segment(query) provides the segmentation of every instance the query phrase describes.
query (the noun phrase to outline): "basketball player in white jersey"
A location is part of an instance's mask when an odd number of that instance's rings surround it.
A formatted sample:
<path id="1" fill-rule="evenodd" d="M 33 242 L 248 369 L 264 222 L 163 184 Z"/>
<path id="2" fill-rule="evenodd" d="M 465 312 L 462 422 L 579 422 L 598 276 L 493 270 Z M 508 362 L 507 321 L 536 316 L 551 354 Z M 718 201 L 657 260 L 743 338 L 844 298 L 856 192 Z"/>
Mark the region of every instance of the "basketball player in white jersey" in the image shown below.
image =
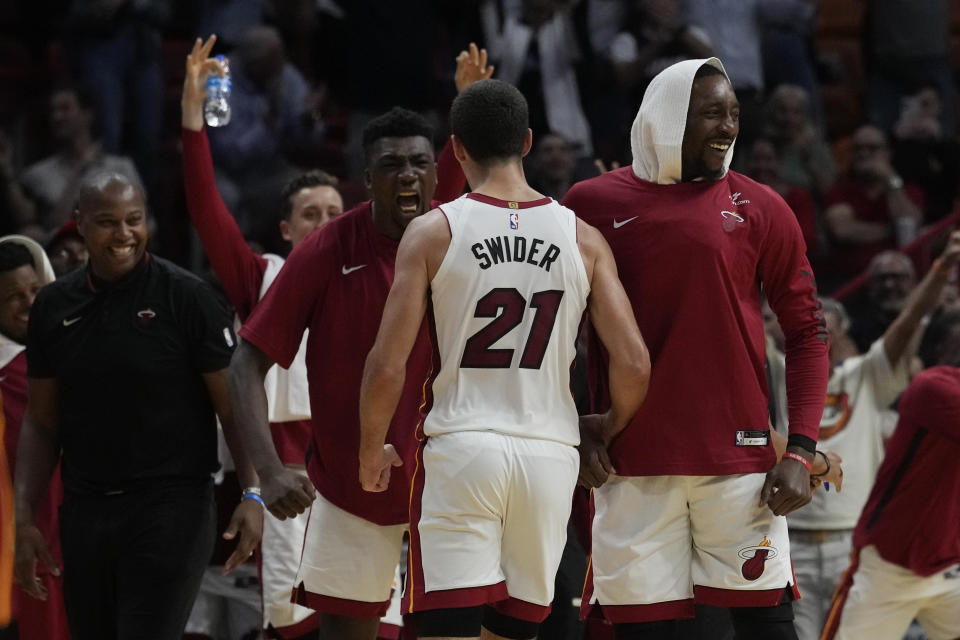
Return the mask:
<path id="1" fill-rule="evenodd" d="M 578 472 L 580 428 L 569 385 L 577 334 L 585 310 L 609 352 L 612 407 L 607 414 L 582 418 L 583 436 L 610 442 L 641 406 L 649 380 L 649 357 L 615 267 L 610 249 L 598 231 L 576 218 L 573 212 L 527 186 L 521 160 L 532 144 L 525 99 L 512 85 L 486 79 L 461 92 L 451 107 L 452 145 L 473 192 L 413 220 L 398 249 L 396 272 L 375 345 L 368 355 L 361 392 L 360 480 L 366 491 L 383 491 L 390 481 L 390 469 L 401 462 L 384 437 L 404 383 L 404 365 L 426 314 L 434 347 L 434 367 L 424 385 L 423 420 L 416 426 L 420 445 L 412 476 L 410 561 L 404 598 L 405 612 L 415 613 L 420 638 L 480 638 L 532 639 L 548 613 Z"/>

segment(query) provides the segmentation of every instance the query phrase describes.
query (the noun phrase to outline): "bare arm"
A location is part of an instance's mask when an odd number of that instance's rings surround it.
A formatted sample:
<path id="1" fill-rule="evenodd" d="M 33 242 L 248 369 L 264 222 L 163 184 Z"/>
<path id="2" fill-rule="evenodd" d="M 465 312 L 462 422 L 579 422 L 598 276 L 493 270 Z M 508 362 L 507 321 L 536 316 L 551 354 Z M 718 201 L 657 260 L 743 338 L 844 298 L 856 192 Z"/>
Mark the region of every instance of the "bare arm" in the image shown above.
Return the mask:
<path id="1" fill-rule="evenodd" d="M 46 589 L 36 576 L 36 561 L 41 560 L 54 575 L 59 575 L 59 571 L 42 535 L 34 524 L 34 513 L 43 498 L 60 457 L 59 402 L 59 390 L 56 378 L 30 378 L 27 406 L 18 447 L 15 486 L 16 549 L 15 556 L 15 575 L 17 583 L 31 596 L 43 600 L 47 597 Z"/>
<path id="2" fill-rule="evenodd" d="M 605 414 L 583 416 L 580 421 L 581 443 L 579 448 L 581 459 L 580 482 L 589 487 L 600 487 L 614 471 L 607 450 L 614 437 L 624 429 L 642 404 L 648 388 L 651 366 L 648 352 L 641 335 L 629 300 L 617 275 L 616 265 L 610 249 L 603 237 L 596 229 L 578 220 L 578 241 L 591 286 L 589 309 L 591 323 L 609 355 L 608 369 L 610 408 Z"/>
<path id="3" fill-rule="evenodd" d="M 912 355 L 918 346 L 920 336 L 918 331 L 922 318 L 933 311 L 938 306 L 943 288 L 947 282 L 949 272 L 960 260 L 960 231 L 952 231 L 946 247 L 938 260 L 908 297 L 905 305 L 902 311 L 884 333 L 882 339 L 888 361 L 894 366 L 906 355 Z"/>
<path id="4" fill-rule="evenodd" d="M 578 220 L 579 244 L 587 266 L 591 289 L 588 308 L 591 322 L 609 355 L 608 369 L 611 405 L 602 435 L 607 443 L 623 430 L 643 403 L 649 382 L 651 366 L 648 352 L 635 318 L 632 307 L 617 274 L 616 264 L 608 244 L 597 230 Z"/>
<path id="5" fill-rule="evenodd" d="M 401 460 L 391 445 L 385 445 L 386 436 L 404 385 L 407 359 L 415 343 L 427 306 L 427 293 L 431 279 L 449 244 L 449 231 L 442 213 L 435 210 L 410 223 L 401 240 L 397 255 L 394 280 L 385 307 L 375 343 L 367 357 L 360 394 L 361 439 L 359 452 L 361 484 L 366 491 L 384 491 L 388 486 L 391 466 L 400 466 Z"/>
<path id="6" fill-rule="evenodd" d="M 232 455 L 242 488 L 258 487 L 258 480 L 252 464 L 246 455 L 235 427 L 233 412 L 229 397 L 227 369 L 202 375 L 214 408 L 220 420 L 227 443 Z M 251 555 L 262 537 L 263 523 L 263 509 L 254 500 L 242 499 L 234 511 L 223 537 L 228 540 L 232 540 L 239 535 L 239 542 L 224 566 L 225 574 L 243 562 Z"/>
<path id="7" fill-rule="evenodd" d="M 309 508 L 315 496 L 315 490 L 310 482 L 298 474 L 286 470 L 279 458 L 270 436 L 266 393 L 264 389 L 264 379 L 267 371 L 274 363 L 261 351 L 249 342 L 242 341 L 234 353 L 228 373 L 229 399 L 233 409 L 233 428 L 237 439 L 242 443 L 241 447 L 260 480 L 263 500 L 273 515 L 281 519 L 293 517 Z M 235 447 L 231 444 L 232 453 Z"/>

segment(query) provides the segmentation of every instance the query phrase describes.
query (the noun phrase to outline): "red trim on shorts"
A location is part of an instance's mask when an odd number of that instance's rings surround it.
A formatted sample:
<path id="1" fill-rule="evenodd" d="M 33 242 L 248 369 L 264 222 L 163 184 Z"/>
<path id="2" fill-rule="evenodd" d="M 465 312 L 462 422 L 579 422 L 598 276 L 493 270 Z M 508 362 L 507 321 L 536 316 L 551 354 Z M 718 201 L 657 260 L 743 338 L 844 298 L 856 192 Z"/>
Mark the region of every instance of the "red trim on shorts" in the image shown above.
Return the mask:
<path id="1" fill-rule="evenodd" d="M 694 600 L 690 599 L 647 604 L 623 605 L 603 605 L 599 603 L 594 603 L 589 610 L 591 618 L 601 617 L 612 624 L 629 623 L 637 623 L 676 619 L 689 619 L 695 617 Z"/>
<path id="2" fill-rule="evenodd" d="M 588 562 L 581 598 L 581 603 L 579 615 L 580 620 L 585 620 L 591 617 L 591 612 L 593 608 L 591 601 L 594 590 L 593 581 L 592 552 L 588 557 Z M 592 489 L 591 491 L 591 502 L 592 500 Z"/>
<path id="3" fill-rule="evenodd" d="M 403 627 L 389 623 L 380 622 L 377 634 L 377 639 L 394 640 L 399 640 L 402 628 Z"/>
<path id="4" fill-rule="evenodd" d="M 746 590 L 726 589 L 696 585 L 694 585 L 694 596 L 697 603 L 721 607 L 771 607 L 780 605 L 783 600 L 784 588 L 761 590 Z M 795 584 L 790 587 L 795 599 L 799 599 L 799 592 Z"/>
<path id="5" fill-rule="evenodd" d="M 860 553 L 860 548 L 854 548 L 851 553 L 850 565 L 843 575 L 837 587 L 833 596 L 830 609 L 819 640 L 833 640 L 839 628 L 844 607 L 850 591 L 854 583 L 854 576 L 859 567 Z"/>
<path id="6" fill-rule="evenodd" d="M 369 602 L 338 598 L 315 593 L 306 590 L 302 580 L 294 591 L 291 601 L 295 603 L 312 609 L 318 612 L 361 618 L 380 618 L 386 614 L 390 600 L 379 602 Z"/>
<path id="7" fill-rule="evenodd" d="M 549 614 L 551 610 L 551 605 L 544 606 L 531 603 L 511 597 L 491 604 L 492 608 L 505 615 L 518 619 L 530 622 L 541 623 Z"/>
<path id="8" fill-rule="evenodd" d="M 269 624 L 265 630 L 268 638 L 283 640 L 291 639 L 318 631 L 319 627 L 319 614 L 315 612 L 303 620 L 294 624 L 279 627 Z"/>

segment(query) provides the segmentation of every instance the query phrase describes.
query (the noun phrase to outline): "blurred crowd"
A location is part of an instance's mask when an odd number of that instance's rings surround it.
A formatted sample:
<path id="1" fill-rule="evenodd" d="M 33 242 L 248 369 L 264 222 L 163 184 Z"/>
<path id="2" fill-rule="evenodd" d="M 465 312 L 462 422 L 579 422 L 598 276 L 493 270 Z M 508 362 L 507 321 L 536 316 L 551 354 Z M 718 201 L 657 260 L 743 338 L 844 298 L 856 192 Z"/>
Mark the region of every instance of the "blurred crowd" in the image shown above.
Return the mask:
<path id="1" fill-rule="evenodd" d="M 80 184 L 102 170 L 124 175 L 148 194 L 151 250 L 199 273 L 208 273 L 206 256 L 188 218 L 181 157 L 180 100 L 185 58 L 196 37 L 217 33 L 216 52 L 228 56 L 232 87 L 230 124 L 207 130 L 220 195 L 254 250 L 284 254 L 290 248 L 279 228 L 283 187 L 304 170 L 322 169 L 342 198 L 341 211 L 367 198 L 361 132 L 374 117 L 396 105 L 420 112 L 443 133 L 449 104 L 456 92 L 454 59 L 472 41 L 487 49 L 497 78 L 515 84 L 528 99 L 535 146 L 524 162 L 531 186 L 559 201 L 575 182 L 630 163 L 630 129 L 645 90 L 653 76 L 682 58 L 721 58 L 741 104 L 741 125 L 732 167 L 780 194 L 796 215 L 818 283 L 833 338 L 831 361 L 836 368 L 869 367 L 873 345 L 882 339 L 890 366 L 904 374 L 877 396 L 873 432 L 882 444 L 895 418 L 883 417 L 923 355 L 918 331 L 932 312 L 956 322 L 960 308 L 957 283 L 960 237 L 953 235 L 960 168 L 954 42 L 960 34 L 960 3 L 944 0 L 457 0 L 31 0 L 0 2 L 0 235 L 23 234 L 43 246 L 58 277 L 87 262 L 86 250 L 73 219 Z M 777 415 L 775 326 L 770 326 L 771 416 Z M 860 384 L 837 379 L 830 391 L 839 403 L 855 397 Z M 797 527 L 800 532 L 835 528 L 815 520 Z M 811 613 L 811 629 L 823 621 Z M 863 468 L 875 474 L 876 460 Z"/>
<path id="2" fill-rule="evenodd" d="M 0 232 L 22 232 L 47 244 L 71 215 L 76 188 L 84 175 L 101 168 L 120 171 L 146 187 L 151 202 L 157 250 L 199 271 L 203 254 L 190 236 L 179 172 L 177 112 L 183 57 L 196 34 L 218 33 L 217 52 L 228 55 L 233 78 L 232 121 L 211 133 L 218 188 L 249 239 L 268 250 L 283 251 L 275 223 L 276 193 L 300 169 L 319 167 L 339 178 L 347 207 L 363 198 L 363 162 L 358 137 L 366 121 L 395 104 L 426 113 L 443 132 L 446 108 L 455 93 L 452 59 L 471 40 L 487 48 L 499 78 L 517 85 L 529 99 L 536 146 L 526 163 L 535 185 L 558 199 L 574 181 L 595 174 L 594 158 L 608 165 L 629 163 L 629 129 L 646 86 L 655 74 L 678 59 L 716 55 L 724 62 L 740 100 L 743 118 L 733 167 L 774 188 L 796 212 L 822 292 L 830 293 L 860 274 L 879 251 L 904 248 L 952 212 L 957 189 L 956 93 L 951 55 L 952 3 L 946 0 L 911 3 L 887 0 L 834 3 L 805 0 L 474 0 L 467 2 L 350 0 L 205 0 L 191 4 L 162 0 L 63 0 L 7 3 L 0 14 L 0 73 L 5 79 L 0 104 Z"/>

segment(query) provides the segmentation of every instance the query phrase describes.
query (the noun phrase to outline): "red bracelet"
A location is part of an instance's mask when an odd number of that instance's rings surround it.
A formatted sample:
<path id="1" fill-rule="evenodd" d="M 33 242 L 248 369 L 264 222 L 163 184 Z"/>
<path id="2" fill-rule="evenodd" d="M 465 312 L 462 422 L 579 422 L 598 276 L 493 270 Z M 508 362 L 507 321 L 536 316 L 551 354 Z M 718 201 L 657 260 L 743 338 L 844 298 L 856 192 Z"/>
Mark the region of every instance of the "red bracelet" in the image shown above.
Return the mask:
<path id="1" fill-rule="evenodd" d="M 812 471 L 812 465 L 807 459 L 800 455 L 789 451 L 788 451 L 783 454 L 783 458 L 788 458 L 799 462 L 805 466 L 808 472 Z"/>

